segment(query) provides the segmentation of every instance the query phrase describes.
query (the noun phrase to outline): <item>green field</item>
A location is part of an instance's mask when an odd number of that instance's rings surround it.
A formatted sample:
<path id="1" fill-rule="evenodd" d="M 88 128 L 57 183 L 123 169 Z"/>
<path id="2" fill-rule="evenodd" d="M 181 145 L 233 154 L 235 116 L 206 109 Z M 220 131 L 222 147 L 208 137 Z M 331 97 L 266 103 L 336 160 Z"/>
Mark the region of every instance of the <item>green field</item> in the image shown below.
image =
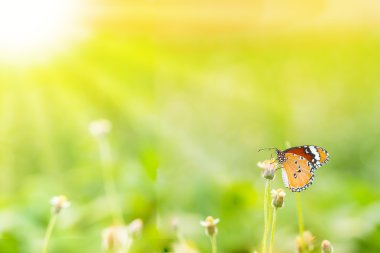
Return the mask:
<path id="1" fill-rule="evenodd" d="M 86 252 L 102 252 L 102 230 L 109 226 L 141 219 L 144 225 L 140 235 L 136 236 L 129 252 L 172 252 L 180 234 L 201 252 L 211 252 L 209 240 L 200 224 L 209 215 L 220 219 L 217 237 L 218 253 L 252 253 L 255 249 L 260 253 L 264 227 L 263 200 L 265 182 L 256 164 L 275 155 L 270 151 L 257 152 L 259 148 L 275 147 L 282 149 L 292 146 L 309 144 L 323 147 L 330 153 L 331 161 L 317 171 L 313 185 L 301 194 L 305 228 L 315 236 L 313 252 L 321 252 L 321 240 L 331 240 L 337 253 L 380 252 L 380 190 L 378 186 L 380 174 L 377 158 L 380 151 L 380 27 L 370 1 L 356 13 L 355 6 L 338 2 L 332 10 L 315 2 L 309 6 L 299 0 L 276 7 L 274 3 L 241 1 L 204 2 L 188 1 L 182 4 L 173 1 L 149 2 L 98 1 L 102 13 L 86 16 L 91 33 L 86 39 L 71 44 L 42 62 L 18 64 L 0 60 L 0 252 L 9 253 L 41 252 L 46 229 L 50 218 L 50 198 L 64 193 L 72 205 L 60 213 L 49 243 L 49 253 Z M 285 206 L 278 210 L 273 252 L 294 252 L 298 226 L 295 194 L 286 189 Z M 101 142 L 89 133 L 90 122 L 104 118 L 112 122 L 112 130 Z M 110 157 L 105 158 L 99 146 L 105 139 L 109 145 Z M 272 184 L 273 188 L 284 188 L 279 170 Z M 348 18 L 338 11 L 340 6 L 349 9 Z M 121 210 L 122 219 L 115 219 L 116 210 Z M 111 201 L 107 185 L 111 187 Z"/>

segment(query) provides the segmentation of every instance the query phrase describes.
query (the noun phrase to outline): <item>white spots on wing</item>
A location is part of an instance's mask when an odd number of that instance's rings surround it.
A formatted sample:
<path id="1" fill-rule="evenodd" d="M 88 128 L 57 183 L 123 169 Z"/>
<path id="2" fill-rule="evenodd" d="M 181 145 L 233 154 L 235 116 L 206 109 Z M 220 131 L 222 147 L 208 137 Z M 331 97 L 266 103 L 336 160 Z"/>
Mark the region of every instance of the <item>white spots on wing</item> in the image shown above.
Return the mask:
<path id="1" fill-rule="evenodd" d="M 313 173 L 316 168 L 317 170 L 319 162 L 313 163 L 308 162 L 308 167 L 310 168 L 310 172 L 312 172 Z"/>
<path id="2" fill-rule="evenodd" d="M 315 146 L 309 146 L 309 148 L 311 152 L 314 156 L 314 159 L 318 161 L 320 160 L 320 156 L 318 151 L 317 150 Z"/>
<path id="3" fill-rule="evenodd" d="M 313 173 L 307 184 L 301 187 L 292 187 L 289 189 L 293 192 L 300 192 L 305 190 L 310 186 L 312 185 L 314 179 L 314 175 Z"/>
<path id="4" fill-rule="evenodd" d="M 288 177 L 284 168 L 282 168 L 282 176 L 283 182 L 285 186 L 285 187 L 289 188 L 289 184 Z"/>

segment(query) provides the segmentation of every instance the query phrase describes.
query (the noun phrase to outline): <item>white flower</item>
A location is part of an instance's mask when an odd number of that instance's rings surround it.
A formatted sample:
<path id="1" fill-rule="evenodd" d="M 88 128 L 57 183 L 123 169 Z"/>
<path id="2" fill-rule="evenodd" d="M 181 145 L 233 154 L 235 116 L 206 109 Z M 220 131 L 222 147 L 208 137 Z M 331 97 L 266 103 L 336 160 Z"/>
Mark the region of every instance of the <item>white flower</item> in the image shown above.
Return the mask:
<path id="1" fill-rule="evenodd" d="M 53 208 L 53 212 L 58 214 L 62 209 L 65 209 L 71 206 L 71 201 L 70 203 L 65 195 L 59 195 L 61 196 L 57 196 L 53 197 L 50 201 L 50 205 L 51 204 Z"/>
<path id="2" fill-rule="evenodd" d="M 100 119 L 90 123 L 89 127 L 89 131 L 93 136 L 98 137 L 104 136 L 111 131 L 112 127 L 112 125 L 110 121 L 106 119 Z"/>
<path id="3" fill-rule="evenodd" d="M 269 180 L 273 180 L 274 176 L 275 173 L 278 167 L 278 165 L 274 158 L 270 160 L 266 160 L 262 162 L 258 162 L 257 166 L 263 169 L 263 176 L 264 178 Z"/>
<path id="4" fill-rule="evenodd" d="M 115 225 L 104 229 L 102 232 L 102 246 L 105 251 L 111 251 L 117 253 L 122 253 L 127 252 L 127 251 L 131 245 L 133 240 L 129 235 L 127 226 L 121 226 Z"/>
<path id="5" fill-rule="evenodd" d="M 217 234 L 217 229 L 216 225 L 219 223 L 219 219 L 217 217 L 216 219 L 211 216 L 208 216 L 205 220 L 200 222 L 201 226 L 205 227 L 205 231 L 207 235 L 212 236 L 215 234 Z"/>
<path id="6" fill-rule="evenodd" d="M 279 188 L 279 189 L 271 191 L 272 199 L 272 203 L 273 207 L 277 208 L 281 208 L 284 204 L 284 198 L 286 195 L 285 191 L 283 189 Z"/>
<path id="7" fill-rule="evenodd" d="M 332 244 L 331 245 L 330 241 L 326 240 L 323 240 L 321 245 L 322 251 L 322 253 L 333 253 L 334 251 Z"/>

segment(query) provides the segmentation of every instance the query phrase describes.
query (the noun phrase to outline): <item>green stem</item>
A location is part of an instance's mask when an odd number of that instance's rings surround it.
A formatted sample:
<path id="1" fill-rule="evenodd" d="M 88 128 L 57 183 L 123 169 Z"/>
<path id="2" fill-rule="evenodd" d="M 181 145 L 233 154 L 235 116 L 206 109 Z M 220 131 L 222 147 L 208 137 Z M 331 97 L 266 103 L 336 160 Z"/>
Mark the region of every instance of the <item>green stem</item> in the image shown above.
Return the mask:
<path id="1" fill-rule="evenodd" d="M 273 209 L 272 220 L 271 235 L 269 247 L 269 253 L 272 253 L 272 250 L 274 242 L 274 238 L 276 222 L 276 214 L 277 208 L 274 207 Z"/>
<path id="2" fill-rule="evenodd" d="M 301 245 L 302 245 L 301 249 L 303 252 L 304 244 L 303 238 L 304 228 L 303 214 L 302 211 L 301 200 L 300 193 L 298 192 L 295 194 L 296 196 L 297 213 L 298 215 L 299 231 L 300 235 Z"/>
<path id="3" fill-rule="evenodd" d="M 304 227 L 303 216 L 301 202 L 300 193 L 296 193 L 296 198 L 297 208 L 298 218 L 299 228 L 300 236 L 302 236 L 304 231 Z"/>
<path id="4" fill-rule="evenodd" d="M 216 240 L 216 236 L 215 234 L 211 236 L 210 237 L 212 249 L 212 253 L 217 253 L 217 247 Z"/>
<path id="5" fill-rule="evenodd" d="M 106 137 L 102 137 L 99 141 L 99 150 L 102 167 L 102 171 L 104 182 L 104 187 L 107 199 L 109 204 L 113 211 L 113 218 L 115 223 L 124 223 L 123 215 L 122 210 L 118 203 L 117 192 L 116 187 L 113 176 L 111 151 Z"/>
<path id="6" fill-rule="evenodd" d="M 269 229 L 269 225 L 270 219 L 269 221 L 270 215 L 269 211 L 270 197 L 270 180 L 266 180 L 265 186 L 264 197 L 264 233 L 263 237 L 262 246 L 263 253 L 266 253 L 267 249 L 267 245 Z"/>
<path id="7" fill-rule="evenodd" d="M 48 251 L 48 243 L 50 239 L 52 232 L 56 222 L 57 216 L 57 214 L 56 213 L 52 213 L 48 226 L 46 232 L 44 239 L 43 250 L 42 252 L 45 253 L 49 252 Z"/>

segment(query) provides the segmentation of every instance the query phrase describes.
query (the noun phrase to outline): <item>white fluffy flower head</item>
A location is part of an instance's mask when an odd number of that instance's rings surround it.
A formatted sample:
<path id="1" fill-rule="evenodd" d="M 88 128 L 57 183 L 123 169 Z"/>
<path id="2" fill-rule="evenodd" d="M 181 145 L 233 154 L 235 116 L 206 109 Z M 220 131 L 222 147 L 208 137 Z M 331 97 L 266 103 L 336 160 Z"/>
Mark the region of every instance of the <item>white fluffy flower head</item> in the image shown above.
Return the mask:
<path id="1" fill-rule="evenodd" d="M 112 128 L 112 125 L 110 121 L 106 119 L 98 119 L 100 120 L 96 120 L 90 123 L 89 128 L 89 132 L 95 137 L 102 137 L 104 136 L 110 132 Z"/>
<path id="2" fill-rule="evenodd" d="M 70 203 L 65 195 L 61 195 L 59 196 L 55 196 L 50 200 L 50 204 L 51 204 L 53 209 L 52 209 L 54 213 L 58 214 L 62 209 L 65 209 L 71 206 L 71 201 Z"/>
<path id="3" fill-rule="evenodd" d="M 207 235 L 212 236 L 216 234 L 217 234 L 217 229 L 216 225 L 218 224 L 220 220 L 217 218 L 213 218 L 212 216 L 208 216 L 205 220 L 200 222 L 201 226 L 205 227 L 205 231 Z"/>

